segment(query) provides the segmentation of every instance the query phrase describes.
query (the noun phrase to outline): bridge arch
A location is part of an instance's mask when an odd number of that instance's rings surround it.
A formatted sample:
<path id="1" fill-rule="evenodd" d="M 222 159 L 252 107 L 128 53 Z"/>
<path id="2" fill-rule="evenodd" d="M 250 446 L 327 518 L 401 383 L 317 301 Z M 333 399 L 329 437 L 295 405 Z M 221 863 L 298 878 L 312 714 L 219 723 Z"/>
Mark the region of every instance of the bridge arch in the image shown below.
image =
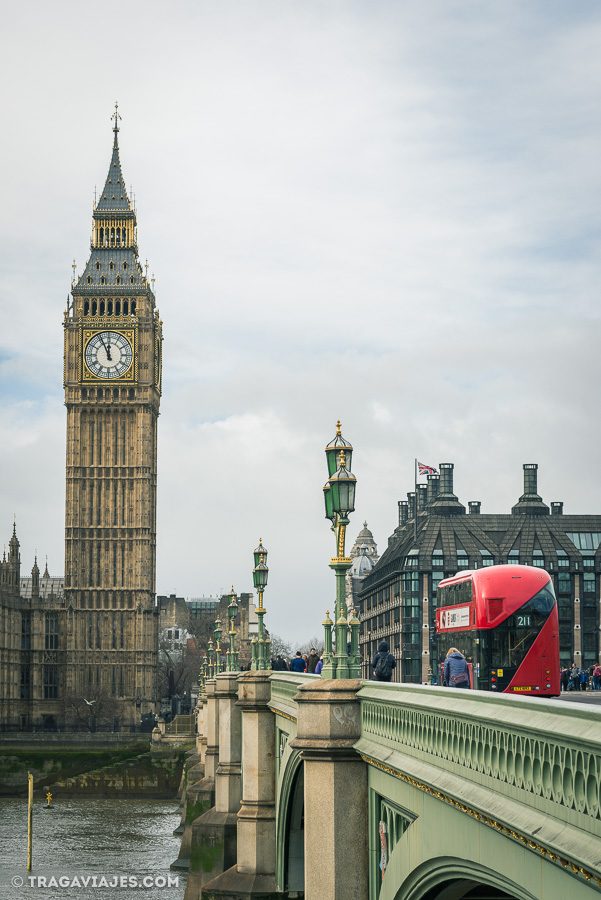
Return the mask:
<path id="1" fill-rule="evenodd" d="M 278 886 L 285 891 L 304 891 L 304 766 L 298 750 L 291 751 L 288 747 L 285 756 L 285 768 L 281 774 L 280 781 L 277 821 L 277 829 L 276 878 Z"/>
<path id="2" fill-rule="evenodd" d="M 399 888 L 394 896 L 394 900 L 538 900 L 532 894 L 519 885 L 497 872 L 467 860 L 459 860 L 452 858 L 440 858 L 429 860 L 414 870 Z"/>

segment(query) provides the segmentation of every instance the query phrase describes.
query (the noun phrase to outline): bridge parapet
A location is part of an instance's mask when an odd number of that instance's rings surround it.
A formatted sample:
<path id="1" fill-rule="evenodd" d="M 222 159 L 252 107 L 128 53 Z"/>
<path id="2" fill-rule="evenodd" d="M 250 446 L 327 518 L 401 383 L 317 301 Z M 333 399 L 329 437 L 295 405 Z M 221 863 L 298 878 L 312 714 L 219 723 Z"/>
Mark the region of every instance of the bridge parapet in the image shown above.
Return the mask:
<path id="1" fill-rule="evenodd" d="M 297 704 L 294 698 L 298 691 L 299 687 L 303 684 L 319 678 L 319 676 L 303 674 L 270 672 L 271 696 L 269 708 L 274 712 L 296 722 L 297 718 Z"/>
<path id="2" fill-rule="evenodd" d="M 437 687 L 368 683 L 360 691 L 362 724 L 360 741 L 355 745 L 365 762 L 446 803 L 523 844 L 531 850 L 601 887 L 599 860 L 601 829 L 601 711 L 555 700 L 496 696 L 482 692 L 453 691 Z"/>

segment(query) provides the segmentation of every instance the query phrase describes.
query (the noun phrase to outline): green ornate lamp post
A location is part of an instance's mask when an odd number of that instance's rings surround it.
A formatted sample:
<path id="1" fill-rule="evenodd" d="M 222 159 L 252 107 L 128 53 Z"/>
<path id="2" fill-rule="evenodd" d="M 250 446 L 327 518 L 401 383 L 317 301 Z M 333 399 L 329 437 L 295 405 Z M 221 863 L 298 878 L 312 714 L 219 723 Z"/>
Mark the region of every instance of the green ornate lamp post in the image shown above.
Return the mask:
<path id="1" fill-rule="evenodd" d="M 324 622 L 325 638 L 324 662 L 321 677 L 337 679 L 359 678 L 361 674 L 358 647 L 359 622 L 355 613 L 347 620 L 345 596 L 345 577 L 353 562 L 345 556 L 345 537 L 346 527 L 349 523 L 349 514 L 354 511 L 356 479 L 350 470 L 353 447 L 342 437 L 339 420 L 335 437 L 325 448 L 329 477 L 324 489 L 325 513 L 335 534 L 337 555 L 331 559 L 330 564 L 336 575 L 336 597 L 334 623 L 329 619 L 329 611 Z M 347 651 L 349 627 L 351 631 L 350 652 Z M 335 636 L 335 649 L 332 653 L 332 629 Z"/>
<path id="2" fill-rule="evenodd" d="M 207 649 L 207 657 L 208 661 L 207 670 L 207 675 L 208 679 L 213 679 L 215 672 L 214 673 L 213 654 L 213 643 L 212 639 L 209 639 Z"/>
<path id="3" fill-rule="evenodd" d="M 200 669 L 199 678 L 199 692 L 202 693 L 204 692 L 206 687 L 207 671 L 207 661 L 206 656 L 203 659 Z"/>
<path id="4" fill-rule="evenodd" d="M 268 567 L 266 563 L 267 551 L 262 544 L 261 538 L 259 545 L 253 552 L 254 558 L 253 580 L 254 586 L 258 593 L 259 604 L 256 610 L 258 618 L 258 639 L 251 642 L 252 659 L 251 670 L 267 670 L 270 665 L 270 660 L 267 655 L 270 647 L 270 640 L 265 637 L 264 618 L 266 611 L 263 605 L 263 594 L 267 584 L 268 576 Z"/>
<path id="5" fill-rule="evenodd" d="M 215 663 L 215 675 L 220 673 L 222 670 L 222 663 L 220 642 L 222 631 L 221 621 L 219 617 L 215 621 L 215 626 L 214 630 L 216 646 L 215 647 L 216 656 Z"/>
<path id="6" fill-rule="evenodd" d="M 226 666 L 227 671 L 231 672 L 238 671 L 239 665 L 238 659 L 239 655 L 235 648 L 235 634 L 234 621 L 238 611 L 238 605 L 236 601 L 236 596 L 232 585 L 231 597 L 231 601 L 228 607 L 228 612 L 230 620 L 230 629 L 229 633 L 230 641 L 230 647 L 226 654 L 227 661 Z"/>

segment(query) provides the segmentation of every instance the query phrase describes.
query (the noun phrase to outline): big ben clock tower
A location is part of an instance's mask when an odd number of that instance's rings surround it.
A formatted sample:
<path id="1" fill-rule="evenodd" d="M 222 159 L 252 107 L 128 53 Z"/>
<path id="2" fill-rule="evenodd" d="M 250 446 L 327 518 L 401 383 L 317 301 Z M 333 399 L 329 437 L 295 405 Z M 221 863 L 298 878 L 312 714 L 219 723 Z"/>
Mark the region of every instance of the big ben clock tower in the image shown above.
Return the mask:
<path id="1" fill-rule="evenodd" d="M 72 285 L 72 302 L 65 313 L 64 387 L 67 412 L 65 602 L 68 608 L 67 655 L 64 690 L 66 697 L 107 704 L 122 724 L 135 724 L 143 713 L 155 712 L 157 672 L 158 622 L 155 606 L 157 429 L 161 391 L 161 358 L 162 326 L 151 287 L 138 259 L 136 213 L 127 193 L 120 162 L 118 142 L 119 115 L 115 106 L 112 155 L 105 186 L 94 208 L 91 253 L 83 274 Z"/>

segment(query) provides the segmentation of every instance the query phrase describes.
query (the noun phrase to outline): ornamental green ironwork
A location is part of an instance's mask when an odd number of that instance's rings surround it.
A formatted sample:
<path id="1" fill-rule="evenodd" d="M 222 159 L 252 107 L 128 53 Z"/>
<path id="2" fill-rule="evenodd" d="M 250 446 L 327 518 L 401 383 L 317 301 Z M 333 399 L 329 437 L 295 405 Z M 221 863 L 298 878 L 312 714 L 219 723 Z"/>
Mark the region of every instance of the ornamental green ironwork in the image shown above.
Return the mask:
<path id="1" fill-rule="evenodd" d="M 221 620 L 218 616 L 215 622 L 214 632 L 215 638 L 215 663 L 214 674 L 220 674 L 223 670 L 222 652 L 220 644 L 220 640 L 222 635 L 222 629 Z"/>
<path id="2" fill-rule="evenodd" d="M 230 628 L 229 632 L 230 646 L 226 653 L 226 671 L 231 672 L 238 671 L 239 667 L 239 652 L 235 647 L 235 637 L 236 633 L 234 623 L 238 610 L 238 604 L 236 601 L 236 596 L 233 585 L 230 595 L 230 602 L 228 606 L 228 613 L 230 621 Z"/>
<path id="3" fill-rule="evenodd" d="M 329 610 L 323 623 L 325 648 L 323 658 L 322 677 L 336 679 L 361 678 L 359 647 L 359 621 L 354 610 L 347 619 L 345 591 L 346 575 L 353 561 L 345 555 L 345 545 L 346 527 L 349 523 L 349 514 L 354 511 L 356 479 L 350 470 L 353 447 L 341 434 L 341 425 L 338 419 L 335 438 L 326 445 L 325 449 L 329 478 L 324 487 L 325 517 L 330 520 L 335 537 L 337 555 L 331 559 L 330 564 L 336 575 L 336 596 L 333 623 L 329 616 Z"/>
<path id="4" fill-rule="evenodd" d="M 270 668 L 270 652 L 271 642 L 264 625 L 264 618 L 266 611 L 263 604 L 263 594 L 267 584 L 269 570 L 266 561 L 268 553 L 260 538 L 259 546 L 253 552 L 254 561 L 253 578 L 253 583 L 258 595 L 259 602 L 256 611 L 258 619 L 258 634 L 253 636 L 251 642 L 251 670 L 266 670 Z"/>

